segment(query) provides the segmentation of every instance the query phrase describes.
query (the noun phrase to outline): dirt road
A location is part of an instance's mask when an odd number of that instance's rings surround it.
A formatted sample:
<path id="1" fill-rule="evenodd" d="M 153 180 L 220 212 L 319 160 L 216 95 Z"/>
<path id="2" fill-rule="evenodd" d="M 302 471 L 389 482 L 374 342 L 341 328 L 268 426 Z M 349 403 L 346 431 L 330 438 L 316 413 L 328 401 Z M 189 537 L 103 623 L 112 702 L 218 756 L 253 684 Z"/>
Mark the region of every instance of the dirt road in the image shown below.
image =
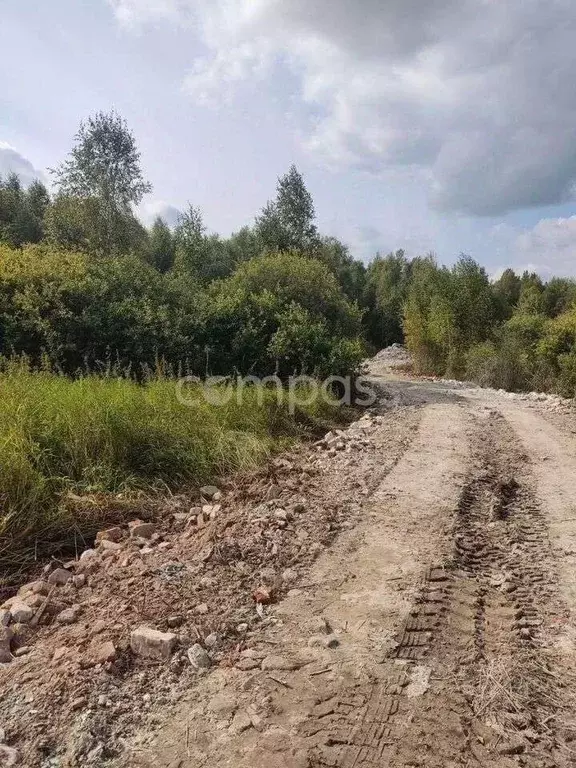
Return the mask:
<path id="1" fill-rule="evenodd" d="M 122 765 L 180 768 L 342 768 L 411 767 L 562 768 L 576 764 L 576 423 L 569 409 L 552 413 L 545 405 L 475 389 L 394 380 L 386 376 L 388 394 L 370 452 L 358 458 L 344 451 L 321 452 L 312 460 L 321 470 L 316 487 L 329 498 L 345 495 L 351 513 L 346 526 L 281 602 L 267 607 L 263 623 L 238 646 L 239 660 L 200 677 L 174 709 L 156 713 L 154 729 L 142 728 L 136 738 L 129 739 Z"/>

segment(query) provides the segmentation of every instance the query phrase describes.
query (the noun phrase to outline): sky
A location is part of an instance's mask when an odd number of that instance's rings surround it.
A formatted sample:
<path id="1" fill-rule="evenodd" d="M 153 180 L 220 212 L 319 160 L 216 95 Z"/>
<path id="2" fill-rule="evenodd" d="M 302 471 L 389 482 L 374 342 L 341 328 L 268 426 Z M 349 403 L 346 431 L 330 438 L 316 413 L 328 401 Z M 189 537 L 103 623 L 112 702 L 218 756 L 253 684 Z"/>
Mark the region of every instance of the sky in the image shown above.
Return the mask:
<path id="1" fill-rule="evenodd" d="M 147 223 L 158 213 L 171 221 L 188 202 L 201 207 L 208 229 L 226 235 L 250 222 L 275 192 L 276 179 L 295 162 L 313 196 L 321 232 L 342 238 L 356 257 L 368 261 L 377 253 L 403 248 L 411 255 L 434 252 L 442 263 L 452 263 L 462 252 L 472 255 L 494 276 L 507 266 L 576 277 L 576 4 L 571 0 L 264 0 L 16 0 L 3 0 L 0 9 L 0 175 L 15 169 L 25 180 L 50 178 L 48 169 L 59 165 L 70 149 L 80 120 L 95 112 L 115 110 L 126 119 L 140 146 L 144 171 L 154 188 L 139 213 Z"/>

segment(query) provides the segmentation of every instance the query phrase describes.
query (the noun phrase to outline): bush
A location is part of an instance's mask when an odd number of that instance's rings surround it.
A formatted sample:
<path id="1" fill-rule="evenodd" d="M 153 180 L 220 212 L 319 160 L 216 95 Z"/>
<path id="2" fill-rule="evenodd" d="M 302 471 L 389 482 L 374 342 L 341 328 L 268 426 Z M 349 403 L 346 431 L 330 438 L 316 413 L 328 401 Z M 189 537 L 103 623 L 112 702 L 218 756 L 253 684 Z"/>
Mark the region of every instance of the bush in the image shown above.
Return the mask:
<path id="1" fill-rule="evenodd" d="M 366 353 L 361 340 L 361 312 L 346 299 L 336 280 L 324 264 L 315 259 L 294 253 L 267 254 L 242 264 L 233 276 L 212 286 L 207 304 L 205 340 L 209 355 L 209 370 L 213 373 L 227 373 L 234 369 L 240 373 L 264 376 L 276 373 L 284 378 L 298 372 L 321 376 L 353 373 Z"/>

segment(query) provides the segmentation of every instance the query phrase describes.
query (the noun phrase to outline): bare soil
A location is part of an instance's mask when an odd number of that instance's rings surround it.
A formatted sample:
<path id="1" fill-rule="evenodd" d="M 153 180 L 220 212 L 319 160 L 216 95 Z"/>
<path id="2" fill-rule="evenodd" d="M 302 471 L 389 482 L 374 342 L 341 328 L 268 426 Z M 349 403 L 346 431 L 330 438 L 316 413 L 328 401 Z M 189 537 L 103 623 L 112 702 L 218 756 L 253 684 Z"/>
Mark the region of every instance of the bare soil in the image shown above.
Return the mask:
<path id="1" fill-rule="evenodd" d="M 6 731 L 5 741 L 25 766 L 119 766 L 137 768 L 377 768 L 469 768 L 563 768 L 576 764 L 576 425 L 571 408 L 458 385 L 403 380 L 380 360 L 374 370 L 383 394 L 378 409 L 323 445 L 302 449 L 228 485 L 215 518 L 199 528 L 184 517 L 191 500 L 173 499 L 151 547 L 138 550 L 124 542 L 119 552 L 97 557 L 85 587 L 59 587 L 58 600 L 81 607 L 80 619 L 72 625 L 42 624 L 25 638 L 30 651 L 0 668 L 0 724 Z M 178 648 L 168 663 L 136 658 L 129 648 L 129 633 L 141 624 L 178 634 Z M 188 661 L 187 648 L 196 641 L 209 649 L 212 668 L 197 672 Z M 90 663 L 96 643 L 114 642 L 117 658 L 107 663 Z M 256 603 L 252 594 L 261 587 L 271 594 L 270 602 Z"/>

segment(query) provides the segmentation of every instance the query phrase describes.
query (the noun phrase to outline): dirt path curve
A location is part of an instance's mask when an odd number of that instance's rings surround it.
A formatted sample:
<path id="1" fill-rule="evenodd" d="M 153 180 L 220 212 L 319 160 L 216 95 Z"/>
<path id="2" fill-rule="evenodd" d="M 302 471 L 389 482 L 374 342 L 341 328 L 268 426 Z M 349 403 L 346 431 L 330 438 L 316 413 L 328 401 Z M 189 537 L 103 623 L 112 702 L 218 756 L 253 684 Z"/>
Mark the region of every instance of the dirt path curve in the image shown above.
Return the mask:
<path id="1" fill-rule="evenodd" d="M 130 756 L 122 765 L 168 768 L 363 768 L 461 768 L 565 768 L 576 764 L 576 629 L 576 444 L 569 421 L 556 425 L 541 410 L 493 393 L 387 380 L 390 396 L 400 405 L 385 416 L 379 450 L 387 459 L 386 424 L 408 418 L 416 432 L 405 453 L 399 452 L 382 481 L 365 496 L 355 521 L 319 558 L 301 584 L 280 604 L 268 609 L 268 624 L 240 651 L 241 663 L 204 675 L 154 735 L 142 732 L 128 744 Z"/>

